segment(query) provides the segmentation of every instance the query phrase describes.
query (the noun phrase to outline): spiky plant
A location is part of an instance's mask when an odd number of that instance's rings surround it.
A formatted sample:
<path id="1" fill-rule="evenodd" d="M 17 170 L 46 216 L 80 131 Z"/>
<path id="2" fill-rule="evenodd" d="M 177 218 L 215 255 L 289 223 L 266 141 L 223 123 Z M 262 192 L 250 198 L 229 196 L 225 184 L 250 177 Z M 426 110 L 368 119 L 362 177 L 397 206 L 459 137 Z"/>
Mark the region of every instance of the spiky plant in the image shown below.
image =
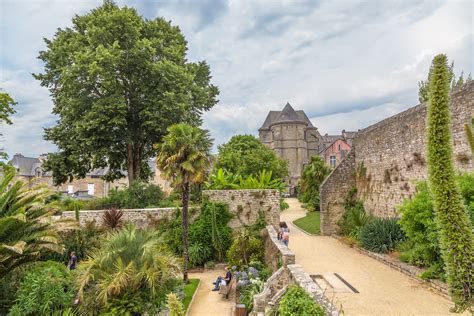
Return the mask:
<path id="1" fill-rule="evenodd" d="M 77 283 L 81 300 L 84 298 L 84 291 L 89 291 L 90 296 L 102 306 L 112 299 L 119 299 L 124 295 L 130 295 L 134 297 L 146 294 L 149 301 L 153 301 L 170 282 L 177 278 L 180 272 L 179 260 L 170 254 L 156 230 L 138 229 L 134 224 L 128 224 L 122 230 L 114 231 L 105 238 L 100 249 L 93 252 L 89 259 L 81 263 L 78 267 Z"/>
<path id="2" fill-rule="evenodd" d="M 64 249 L 59 237 L 59 232 L 74 229 L 77 227 L 74 221 L 67 220 L 52 222 L 50 218 L 54 211 L 45 206 L 44 202 L 51 194 L 45 187 L 38 187 L 30 188 L 25 182 L 18 180 L 14 180 L 15 175 L 14 170 L 6 170 L 0 181 L 0 277 L 2 277 L 17 267 L 30 262 L 40 260 L 45 253 L 51 251 L 61 253 Z"/>
<path id="3" fill-rule="evenodd" d="M 463 204 L 462 198 L 455 180 L 455 173 L 452 155 L 451 124 L 449 102 L 450 78 L 446 55 L 436 55 L 433 61 L 429 77 L 429 95 L 427 129 L 428 137 L 428 160 L 429 182 L 433 195 L 440 235 L 441 250 L 446 266 L 447 278 L 452 299 L 455 304 L 455 311 L 462 311 L 472 306 L 474 293 L 474 242 L 470 220 Z"/>
<path id="4" fill-rule="evenodd" d="M 118 229 L 122 227 L 123 223 L 123 213 L 122 211 L 115 208 L 111 208 L 111 209 L 105 211 L 102 218 L 103 218 L 103 226 L 108 229 Z"/>
<path id="5" fill-rule="evenodd" d="M 184 307 L 181 301 L 178 299 L 177 295 L 173 293 L 169 293 L 167 296 L 167 303 L 166 305 L 169 311 L 169 316 L 184 316 L 185 314 Z"/>

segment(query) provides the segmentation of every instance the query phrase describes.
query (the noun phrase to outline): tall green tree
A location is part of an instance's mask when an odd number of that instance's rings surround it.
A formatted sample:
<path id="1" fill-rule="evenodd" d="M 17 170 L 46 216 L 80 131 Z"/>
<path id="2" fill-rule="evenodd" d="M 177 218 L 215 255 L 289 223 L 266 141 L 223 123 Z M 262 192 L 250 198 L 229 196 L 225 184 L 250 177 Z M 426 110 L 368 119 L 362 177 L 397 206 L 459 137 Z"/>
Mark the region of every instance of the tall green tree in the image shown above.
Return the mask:
<path id="1" fill-rule="evenodd" d="M 12 99 L 8 93 L 0 92 L 0 124 L 3 123 L 10 125 L 12 124 L 12 122 L 10 118 L 11 115 L 15 113 L 14 107 L 17 103 Z M 4 153 L 2 148 L 0 148 L 0 159 L 7 159 L 8 157 L 6 153 L 5 152 Z M 0 134 L 1 137 L 3 135 L 1 134 Z"/>
<path id="2" fill-rule="evenodd" d="M 281 179 L 288 175 L 288 164 L 286 160 L 281 159 L 270 149 L 263 144 L 255 137 L 251 135 L 236 135 L 231 138 L 228 143 L 218 146 L 218 155 L 215 164 L 215 170 L 221 168 L 233 174 L 237 174 L 246 177 L 259 174 L 264 170 L 271 171 L 274 179 Z"/>
<path id="3" fill-rule="evenodd" d="M 180 190 L 182 197 L 183 260 L 184 262 L 183 269 L 183 278 L 184 282 L 188 283 L 188 233 L 189 225 L 188 210 L 190 185 L 203 183 L 206 173 L 210 166 L 210 153 L 212 142 L 208 131 L 182 123 L 168 127 L 168 133 L 164 137 L 162 143 L 156 146 L 157 154 L 157 167 L 163 171 L 163 175 L 172 182 L 172 185 Z"/>
<path id="4" fill-rule="evenodd" d="M 319 187 L 329 174 L 331 170 L 331 168 L 325 164 L 321 157 L 317 156 L 312 156 L 309 163 L 305 166 L 303 170 L 302 175 L 300 182 L 300 189 L 299 198 L 301 202 L 306 203 L 308 208 L 311 210 L 315 210 L 319 211 L 320 207 L 319 202 L 320 201 L 319 194 Z"/>
<path id="5" fill-rule="evenodd" d="M 145 19 L 139 15 L 135 9 L 126 7 L 120 8 L 112 0 L 105 0 L 103 5 L 82 16 L 74 16 L 71 27 L 58 30 L 51 40 L 45 39 L 47 50 L 40 52 L 39 57 L 45 64 L 44 73 L 34 75 L 51 93 L 54 104 L 53 113 L 59 116 L 56 126 L 45 129 L 45 139 L 54 142 L 61 151 L 49 155 L 45 168 L 53 171 L 54 183 L 59 184 L 75 178 L 84 177 L 89 170 L 108 166 L 109 170 L 105 178 L 111 180 L 127 176 L 130 184 L 136 179 L 145 179 L 150 175 L 147 159 L 154 155 L 153 144 L 160 142 L 168 126 L 182 121 L 196 126 L 201 123 L 201 113 L 210 109 L 217 102 L 218 88 L 210 83 L 211 76 L 209 66 L 203 61 L 192 64 L 186 60 L 187 43 L 179 28 L 162 18 Z"/>
<path id="6" fill-rule="evenodd" d="M 471 307 L 474 302 L 474 242 L 471 224 L 458 187 L 455 181 L 455 174 L 452 154 L 451 123 L 449 103 L 450 81 L 450 75 L 446 56 L 441 54 L 434 58 L 429 77 L 430 84 L 429 95 L 427 128 L 428 138 L 428 160 L 429 182 L 433 195 L 440 235 L 441 251 L 446 264 L 447 280 L 450 287 L 450 293 L 458 311 Z"/>
<path id="7" fill-rule="evenodd" d="M 449 67 L 448 66 L 448 71 L 449 79 L 451 87 L 451 91 L 456 89 L 460 87 L 465 83 L 472 81 L 472 77 L 470 73 L 465 79 L 463 70 L 457 79 L 454 70 L 454 63 L 453 61 Z M 430 81 L 428 76 L 427 80 L 423 80 L 418 83 L 419 90 L 418 94 L 420 103 L 428 102 L 429 97 Z"/>

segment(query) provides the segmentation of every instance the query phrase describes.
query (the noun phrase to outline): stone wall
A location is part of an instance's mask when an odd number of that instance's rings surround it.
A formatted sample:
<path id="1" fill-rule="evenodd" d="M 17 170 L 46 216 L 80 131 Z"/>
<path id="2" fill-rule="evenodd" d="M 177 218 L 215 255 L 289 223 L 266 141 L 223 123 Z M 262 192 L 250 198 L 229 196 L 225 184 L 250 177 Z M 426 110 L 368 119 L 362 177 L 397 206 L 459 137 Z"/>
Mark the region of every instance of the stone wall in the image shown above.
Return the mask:
<path id="1" fill-rule="evenodd" d="M 352 166 L 359 198 L 364 204 L 365 209 L 372 214 L 379 217 L 397 216 L 396 207 L 401 204 L 405 198 L 411 198 L 415 192 L 416 181 L 427 179 L 426 136 L 426 126 L 427 104 L 420 104 L 359 131 L 354 138 L 351 152 L 355 158 L 355 162 L 350 162 L 348 167 Z M 462 171 L 472 170 L 474 165 L 473 158 L 468 145 L 464 130 L 464 124 L 468 123 L 474 115 L 474 82 L 470 82 L 451 94 L 453 157 L 456 169 Z M 353 178 L 348 170 L 339 170 L 335 169 L 323 185 L 321 189 L 321 229 L 324 234 L 331 234 L 337 229 L 336 222 L 341 213 L 340 203 L 347 194 L 344 189 L 347 183 L 353 183 Z"/>
<path id="2" fill-rule="evenodd" d="M 259 216 L 259 212 L 263 212 L 267 224 L 269 224 L 276 228 L 278 227 L 280 219 L 279 215 L 280 211 L 279 200 L 280 202 L 280 195 L 278 190 L 270 189 L 249 189 L 245 190 L 207 190 L 203 191 L 203 197 L 208 197 L 210 201 L 224 203 L 229 205 L 229 211 L 236 216 L 230 221 L 229 226 L 232 228 L 237 228 L 243 225 L 251 225 L 255 223 Z"/>
<path id="3" fill-rule="evenodd" d="M 427 108 L 426 104 L 420 104 L 358 132 L 353 141 L 353 147 L 357 171 L 357 185 L 359 198 L 363 201 L 366 210 L 379 217 L 390 217 L 396 215 L 396 207 L 406 198 L 410 198 L 415 191 L 416 180 L 427 179 L 426 134 L 426 126 Z M 468 123 L 474 115 L 474 82 L 465 85 L 459 90 L 451 94 L 452 132 L 454 161 L 457 169 L 462 171 L 473 170 L 473 161 L 464 130 L 464 124 Z"/>
<path id="4" fill-rule="evenodd" d="M 155 219 L 170 218 L 175 213 L 176 208 L 150 208 L 148 209 L 130 209 L 122 210 L 123 214 L 122 219 L 125 221 L 130 221 L 134 223 L 140 227 L 147 227 L 149 220 L 150 215 Z M 84 210 L 79 212 L 80 216 L 79 221 L 81 226 L 90 221 L 95 221 L 99 225 L 101 225 L 103 221 L 103 215 L 106 210 Z M 75 218 L 75 212 L 71 211 L 61 213 L 63 218 Z"/>
<path id="5" fill-rule="evenodd" d="M 277 233 L 273 226 L 269 225 L 268 224 L 264 232 L 265 252 L 265 261 L 268 266 L 273 270 L 271 271 L 276 271 L 281 265 L 284 266 L 295 263 L 295 256 L 291 250 L 280 241 L 277 237 Z"/>
<path id="6" fill-rule="evenodd" d="M 344 160 L 337 166 L 320 186 L 320 199 L 321 233 L 324 235 L 330 235 L 337 232 L 337 223 L 344 212 L 344 200 L 348 193 L 355 185 L 355 157 L 352 151 L 350 152 L 345 160 Z"/>

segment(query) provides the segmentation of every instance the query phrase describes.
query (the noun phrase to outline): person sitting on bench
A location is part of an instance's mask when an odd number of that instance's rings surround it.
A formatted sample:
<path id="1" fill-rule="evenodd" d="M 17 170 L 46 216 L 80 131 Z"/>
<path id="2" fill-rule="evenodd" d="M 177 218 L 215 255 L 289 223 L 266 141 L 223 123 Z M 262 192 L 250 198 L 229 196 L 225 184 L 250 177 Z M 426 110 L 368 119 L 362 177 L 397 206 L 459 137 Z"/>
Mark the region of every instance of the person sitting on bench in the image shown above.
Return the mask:
<path id="1" fill-rule="evenodd" d="M 230 284 L 232 278 L 232 274 L 229 270 L 229 267 L 225 267 L 226 274 L 225 277 L 219 276 L 218 277 L 216 281 L 212 283 L 216 286 L 211 290 L 214 291 L 218 291 L 220 286 L 223 281 L 225 281 L 225 284 L 228 285 Z"/>

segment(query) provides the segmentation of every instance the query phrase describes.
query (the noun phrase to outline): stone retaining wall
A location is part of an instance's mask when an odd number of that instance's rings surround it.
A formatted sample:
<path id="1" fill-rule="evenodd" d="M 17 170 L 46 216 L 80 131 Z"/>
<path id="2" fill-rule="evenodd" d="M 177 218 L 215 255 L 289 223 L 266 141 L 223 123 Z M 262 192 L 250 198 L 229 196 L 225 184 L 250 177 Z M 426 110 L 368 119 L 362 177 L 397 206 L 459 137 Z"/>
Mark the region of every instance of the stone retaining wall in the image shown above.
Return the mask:
<path id="1" fill-rule="evenodd" d="M 271 271 L 276 271 L 280 266 L 284 266 L 295 263 L 295 257 L 294 253 L 277 238 L 277 233 L 274 227 L 270 225 L 267 225 L 263 233 L 264 240 L 265 244 L 265 258 L 266 264 L 273 270 Z"/>
<path id="2" fill-rule="evenodd" d="M 251 315 L 255 316 L 269 313 L 277 307 L 279 301 L 286 291 L 287 287 L 292 284 L 296 284 L 305 290 L 316 302 L 324 307 L 327 315 L 335 316 L 340 314 L 337 308 L 328 300 L 320 286 L 313 281 L 308 273 L 305 272 L 302 266 L 295 264 L 295 256 L 287 246 L 277 239 L 277 234 L 275 230 L 271 225 L 267 225 L 264 235 L 265 241 L 265 258 L 266 262 L 275 272 L 265 283 L 264 288 L 262 292 L 254 296 L 254 307 Z"/>
<path id="3" fill-rule="evenodd" d="M 149 208 L 147 209 L 126 209 L 122 210 L 123 214 L 122 219 L 125 221 L 129 221 L 134 223 L 140 227 L 147 227 L 149 219 L 148 221 L 149 215 L 156 219 L 169 218 L 173 215 L 177 208 Z M 84 225 L 86 222 L 95 221 L 99 225 L 101 225 L 103 221 L 103 215 L 106 210 L 80 210 L 79 213 L 79 219 L 80 225 Z M 73 211 L 62 212 L 62 218 L 75 218 L 75 212 Z"/>
<path id="4" fill-rule="evenodd" d="M 278 227 L 280 219 L 280 194 L 278 190 L 272 189 L 248 189 L 244 190 L 207 190 L 203 191 L 203 197 L 208 197 L 210 201 L 224 203 L 229 205 L 229 211 L 236 216 L 230 221 L 229 226 L 232 228 L 238 228 L 244 225 L 251 225 L 255 223 L 259 216 L 259 212 L 263 212 L 267 224 L 269 224 L 276 228 Z"/>
<path id="5" fill-rule="evenodd" d="M 324 235 L 330 235 L 336 233 L 338 228 L 337 223 L 344 212 L 344 201 L 349 192 L 356 185 L 354 169 L 355 171 L 355 154 L 351 151 L 347 157 L 335 168 L 321 185 L 320 188 L 320 201 L 321 233 Z"/>

